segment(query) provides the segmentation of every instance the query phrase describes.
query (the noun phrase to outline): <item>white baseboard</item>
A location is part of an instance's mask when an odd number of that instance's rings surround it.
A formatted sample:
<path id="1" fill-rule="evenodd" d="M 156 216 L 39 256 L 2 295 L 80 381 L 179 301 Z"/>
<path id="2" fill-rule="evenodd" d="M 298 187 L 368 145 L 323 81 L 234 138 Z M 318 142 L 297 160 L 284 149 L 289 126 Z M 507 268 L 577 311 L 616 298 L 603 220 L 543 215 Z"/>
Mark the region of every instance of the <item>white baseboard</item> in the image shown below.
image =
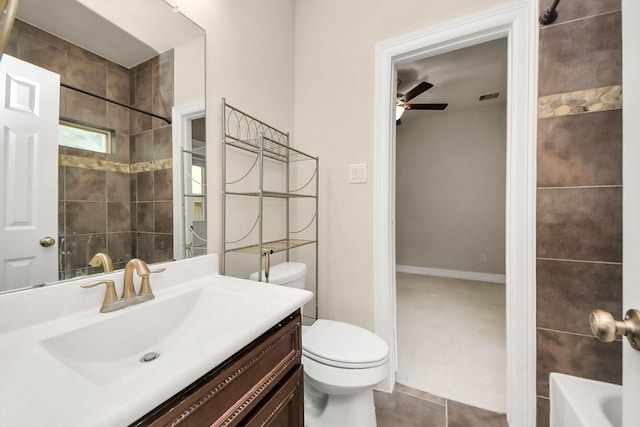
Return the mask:
<path id="1" fill-rule="evenodd" d="M 396 265 L 396 271 L 399 272 L 423 275 L 461 279 L 504 284 L 506 283 L 506 276 L 502 274 L 494 274 L 475 272 L 440 269 L 400 265 Z"/>

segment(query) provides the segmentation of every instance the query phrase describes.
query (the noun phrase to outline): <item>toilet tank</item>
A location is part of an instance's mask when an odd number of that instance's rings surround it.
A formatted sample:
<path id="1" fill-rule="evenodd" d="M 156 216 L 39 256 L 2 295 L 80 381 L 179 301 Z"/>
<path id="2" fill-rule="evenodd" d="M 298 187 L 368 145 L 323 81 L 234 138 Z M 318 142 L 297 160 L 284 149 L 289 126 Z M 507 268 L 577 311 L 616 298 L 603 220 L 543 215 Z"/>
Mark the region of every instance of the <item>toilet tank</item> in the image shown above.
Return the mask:
<path id="1" fill-rule="evenodd" d="M 307 270 L 306 264 L 297 262 L 286 262 L 271 266 L 270 270 L 269 283 L 272 284 L 276 284 L 299 289 L 305 289 L 305 278 Z M 250 275 L 250 280 L 258 281 L 258 272 L 255 272 Z M 263 282 L 264 280 L 264 269 L 262 274 Z"/>

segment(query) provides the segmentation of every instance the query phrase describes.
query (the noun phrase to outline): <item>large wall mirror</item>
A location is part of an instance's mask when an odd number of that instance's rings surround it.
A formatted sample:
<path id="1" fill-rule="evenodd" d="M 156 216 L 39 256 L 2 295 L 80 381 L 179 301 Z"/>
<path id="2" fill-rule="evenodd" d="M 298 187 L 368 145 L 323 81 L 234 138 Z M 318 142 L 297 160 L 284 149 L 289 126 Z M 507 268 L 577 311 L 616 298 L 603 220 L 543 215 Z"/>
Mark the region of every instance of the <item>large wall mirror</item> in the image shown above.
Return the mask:
<path id="1" fill-rule="evenodd" d="M 204 31 L 180 13 L 168 0 L 21 0 L 6 51 L 0 58 L 1 95 L 4 99 L 0 117 L 0 222 L 0 292 L 13 291 L 104 272 L 109 258 L 114 269 L 122 269 L 131 258 L 138 257 L 150 263 L 206 254 L 206 187 L 204 85 Z"/>

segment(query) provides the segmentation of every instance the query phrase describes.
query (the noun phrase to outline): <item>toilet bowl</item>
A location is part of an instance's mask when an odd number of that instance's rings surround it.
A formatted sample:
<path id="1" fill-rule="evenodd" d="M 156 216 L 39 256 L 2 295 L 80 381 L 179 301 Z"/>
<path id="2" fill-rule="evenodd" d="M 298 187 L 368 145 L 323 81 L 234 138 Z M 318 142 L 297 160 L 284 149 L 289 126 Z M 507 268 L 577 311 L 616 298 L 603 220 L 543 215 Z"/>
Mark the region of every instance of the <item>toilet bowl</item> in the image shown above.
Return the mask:
<path id="1" fill-rule="evenodd" d="M 367 330 L 348 323 L 319 319 L 310 326 L 304 326 L 302 333 L 302 361 L 304 368 L 305 427 L 332 427 L 339 426 L 362 427 L 376 427 L 376 421 L 373 394 L 373 387 L 387 376 L 389 366 L 388 346 L 381 338 Z M 306 273 L 306 264 L 288 262 L 272 266 L 270 270 L 270 283 L 304 289 L 304 277 Z M 257 280 L 257 272 L 249 276 L 253 280 Z"/>
<path id="2" fill-rule="evenodd" d="M 388 368 L 388 346 L 381 338 L 362 328 L 346 323 L 320 319 L 311 326 L 304 329 L 302 343 L 303 349 L 302 362 L 304 366 L 305 426 L 310 427 L 341 426 L 362 427 L 371 427 L 376 426 L 375 410 L 373 396 L 373 387 L 387 376 Z"/>

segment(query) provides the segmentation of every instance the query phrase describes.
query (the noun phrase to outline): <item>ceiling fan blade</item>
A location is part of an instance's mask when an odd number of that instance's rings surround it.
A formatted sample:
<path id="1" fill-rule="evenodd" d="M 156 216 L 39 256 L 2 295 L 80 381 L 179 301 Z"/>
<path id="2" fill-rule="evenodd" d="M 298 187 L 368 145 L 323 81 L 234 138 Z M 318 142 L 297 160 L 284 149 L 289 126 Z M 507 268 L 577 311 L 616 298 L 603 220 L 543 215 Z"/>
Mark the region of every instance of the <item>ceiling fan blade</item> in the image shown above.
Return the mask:
<path id="1" fill-rule="evenodd" d="M 426 82 L 422 82 L 408 92 L 401 98 L 402 102 L 407 102 L 412 99 L 416 97 L 429 89 L 434 86 L 430 83 Z"/>
<path id="2" fill-rule="evenodd" d="M 404 108 L 407 110 L 443 110 L 449 105 L 446 103 L 441 103 L 439 104 L 433 103 L 431 104 L 404 104 Z"/>

